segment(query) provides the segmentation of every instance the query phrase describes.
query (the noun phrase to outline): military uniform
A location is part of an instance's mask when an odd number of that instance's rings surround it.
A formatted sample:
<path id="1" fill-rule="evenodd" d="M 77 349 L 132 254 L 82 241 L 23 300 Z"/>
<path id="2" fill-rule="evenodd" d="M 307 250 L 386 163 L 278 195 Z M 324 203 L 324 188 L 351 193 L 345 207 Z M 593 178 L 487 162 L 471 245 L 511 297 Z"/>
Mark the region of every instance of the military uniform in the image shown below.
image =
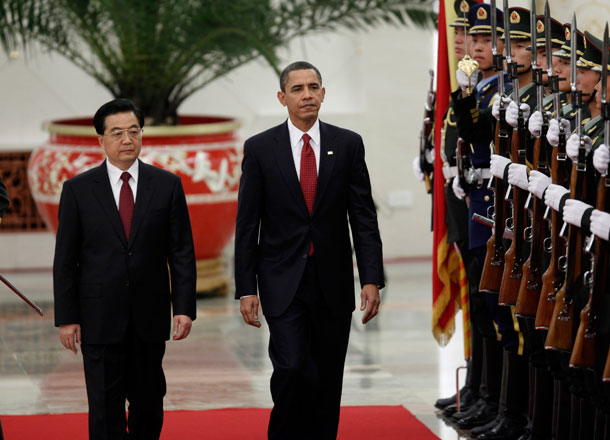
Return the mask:
<path id="1" fill-rule="evenodd" d="M 443 122 L 442 143 L 443 172 L 446 180 L 445 190 L 447 238 L 447 243 L 454 243 L 459 249 L 464 265 L 468 281 L 469 293 L 469 307 L 471 326 L 471 357 L 468 362 L 468 367 L 465 385 L 460 392 L 460 413 L 456 414 L 455 396 L 445 399 L 439 399 L 436 403 L 436 407 L 444 410 L 443 415 L 448 416 L 460 416 L 471 408 L 479 398 L 481 393 L 486 394 L 486 386 L 481 382 L 484 359 L 483 346 L 483 337 L 490 337 L 495 338 L 495 329 L 483 298 L 478 293 L 478 281 L 480 276 L 474 255 L 469 247 L 468 220 L 468 207 L 465 200 L 457 198 L 451 188 L 452 179 L 456 177 L 456 152 L 459 139 L 453 101 L 451 100 Z M 457 18 L 450 26 L 455 27 L 470 27 L 466 16 L 473 0 L 455 0 L 454 5 Z"/>

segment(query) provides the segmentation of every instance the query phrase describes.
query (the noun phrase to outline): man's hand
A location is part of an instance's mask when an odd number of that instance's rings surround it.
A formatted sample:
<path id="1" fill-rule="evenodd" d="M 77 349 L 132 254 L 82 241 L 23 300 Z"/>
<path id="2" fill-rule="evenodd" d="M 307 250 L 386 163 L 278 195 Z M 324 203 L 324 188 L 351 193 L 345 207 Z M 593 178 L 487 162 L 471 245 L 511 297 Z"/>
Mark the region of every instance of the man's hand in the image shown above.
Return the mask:
<path id="1" fill-rule="evenodd" d="M 459 179 L 458 177 L 454 177 L 452 183 L 452 189 L 454 194 L 458 199 L 463 200 L 466 194 L 462 187 L 460 185 Z"/>
<path id="2" fill-rule="evenodd" d="M 490 160 L 490 170 L 491 174 L 500 179 L 504 179 L 505 168 L 511 164 L 511 160 L 505 157 L 500 155 L 492 154 Z"/>
<path id="3" fill-rule="evenodd" d="M 459 68 L 456 72 L 457 81 L 463 93 L 462 96 L 467 96 L 468 92 L 468 89 L 470 89 L 470 93 L 472 93 L 477 83 L 478 77 L 478 73 L 476 72 L 469 77 L 465 72 L 460 69 Z"/>
<path id="4" fill-rule="evenodd" d="M 262 326 L 258 318 L 259 301 L 257 296 L 247 296 L 240 298 L 240 311 L 245 322 L 250 325 L 259 328 Z"/>
<path id="5" fill-rule="evenodd" d="M 377 315 L 379 309 L 380 303 L 380 298 L 379 291 L 378 287 L 374 284 L 365 284 L 362 289 L 361 294 L 361 305 L 360 310 L 365 312 L 362 318 L 362 323 L 365 324 Z"/>
<path id="6" fill-rule="evenodd" d="M 173 336 L 173 340 L 178 340 L 185 339 L 189 335 L 192 325 L 192 320 L 189 316 L 185 315 L 174 315 Z"/>
<path id="7" fill-rule="evenodd" d="M 570 136 L 567 141 L 566 146 L 566 152 L 567 154 L 573 162 L 577 161 L 578 159 L 580 144 L 580 137 L 575 133 Z M 586 136 L 582 136 L 583 145 L 585 148 L 586 154 L 585 152 L 586 157 L 590 152 L 592 148 L 592 142 L 591 138 L 585 135 Z"/>
<path id="8" fill-rule="evenodd" d="M 544 192 L 547 188 L 552 182 L 552 179 L 544 174 L 536 170 L 532 170 L 529 175 L 528 191 L 536 196 L 537 198 L 542 199 Z"/>
<path id="9" fill-rule="evenodd" d="M 519 188 L 528 191 L 528 180 L 527 169 L 526 165 L 522 164 L 511 163 L 509 166 L 508 175 L 508 180 L 509 184 L 513 185 Z"/>
<path id="10" fill-rule="evenodd" d="M 531 111 L 529 105 L 525 103 L 522 103 L 518 106 L 513 100 L 507 108 L 505 117 L 508 124 L 513 127 L 517 127 L 518 123 L 518 118 L 520 110 L 525 120 L 529 117 Z"/>
<path id="11" fill-rule="evenodd" d="M 416 179 L 420 182 L 424 180 L 424 174 L 421 167 L 421 163 L 419 155 L 415 157 L 414 157 L 412 165 L 413 167 L 413 172 Z"/>
<path id="12" fill-rule="evenodd" d="M 545 204 L 550 207 L 555 211 L 559 211 L 559 207 L 562 197 L 570 191 L 564 187 L 560 185 L 554 184 L 550 184 L 547 188 L 544 200 Z"/>
<path id="13" fill-rule="evenodd" d="M 541 112 L 537 110 L 533 113 L 531 115 L 528 121 L 528 129 L 533 137 L 540 138 L 542 130 L 543 122 L 543 116 Z"/>
<path id="14" fill-rule="evenodd" d="M 570 122 L 562 117 L 558 123 L 556 119 L 551 119 L 549 122 L 549 126 L 546 137 L 550 145 L 554 147 L 559 145 L 560 124 L 563 128 L 566 138 L 571 132 Z"/>
<path id="15" fill-rule="evenodd" d="M 80 324 L 69 324 L 65 325 L 61 325 L 59 328 L 59 332 L 60 340 L 62 344 L 66 349 L 71 350 L 75 355 L 77 352 L 76 343 L 81 344 L 81 329 Z"/>
<path id="16" fill-rule="evenodd" d="M 599 173 L 603 174 L 607 174 L 608 168 L 608 164 L 610 160 L 610 151 L 606 145 L 602 144 L 594 151 L 593 162 L 594 166 Z"/>

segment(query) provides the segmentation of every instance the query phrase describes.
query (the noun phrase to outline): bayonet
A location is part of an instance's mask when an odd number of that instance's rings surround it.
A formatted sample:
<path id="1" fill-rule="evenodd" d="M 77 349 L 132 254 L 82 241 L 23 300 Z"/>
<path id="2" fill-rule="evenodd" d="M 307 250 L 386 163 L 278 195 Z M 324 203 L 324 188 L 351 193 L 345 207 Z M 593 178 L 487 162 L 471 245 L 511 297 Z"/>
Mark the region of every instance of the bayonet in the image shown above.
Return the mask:
<path id="1" fill-rule="evenodd" d="M 498 90 L 501 97 L 505 95 L 504 75 L 503 62 L 503 57 L 501 53 L 498 53 L 497 46 L 497 23 L 496 4 L 496 0 L 490 0 L 490 12 L 492 44 L 493 65 L 494 71 L 498 72 Z M 502 106 L 504 102 L 500 101 L 500 106 Z"/>
<path id="2" fill-rule="evenodd" d="M 511 48 L 510 21 L 508 5 L 508 0 L 503 0 L 504 16 L 504 25 L 505 49 L 508 75 L 509 79 L 513 81 L 513 101 L 518 104 L 520 100 L 519 97 L 518 70 L 517 62 L 512 61 Z"/>
<path id="3" fill-rule="evenodd" d="M 531 34 L 530 42 L 531 48 L 532 70 L 533 81 L 536 87 L 537 95 L 537 108 L 541 113 L 543 110 L 543 92 L 542 69 L 538 66 L 537 51 L 537 29 L 536 22 L 537 24 L 536 9 L 536 0 L 531 0 L 530 20 Z M 544 29 L 545 35 L 550 34 L 550 29 L 545 27 Z"/>

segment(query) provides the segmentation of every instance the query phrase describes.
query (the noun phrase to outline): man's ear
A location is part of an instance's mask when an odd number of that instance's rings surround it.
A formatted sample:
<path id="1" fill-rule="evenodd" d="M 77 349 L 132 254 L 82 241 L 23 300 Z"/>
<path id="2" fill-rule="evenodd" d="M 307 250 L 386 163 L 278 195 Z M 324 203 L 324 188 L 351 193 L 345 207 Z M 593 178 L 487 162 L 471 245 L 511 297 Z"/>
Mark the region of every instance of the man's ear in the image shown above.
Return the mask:
<path id="1" fill-rule="evenodd" d="M 326 88 L 322 87 L 321 92 L 321 102 L 325 101 L 324 100 L 325 94 L 325 89 Z"/>
<path id="2" fill-rule="evenodd" d="M 102 135 L 98 135 L 98 137 L 97 135 L 98 141 L 101 147 L 103 148 L 103 137 Z"/>
<path id="3" fill-rule="evenodd" d="M 278 99 L 283 106 L 286 106 L 285 93 L 281 91 L 278 91 L 277 95 Z"/>

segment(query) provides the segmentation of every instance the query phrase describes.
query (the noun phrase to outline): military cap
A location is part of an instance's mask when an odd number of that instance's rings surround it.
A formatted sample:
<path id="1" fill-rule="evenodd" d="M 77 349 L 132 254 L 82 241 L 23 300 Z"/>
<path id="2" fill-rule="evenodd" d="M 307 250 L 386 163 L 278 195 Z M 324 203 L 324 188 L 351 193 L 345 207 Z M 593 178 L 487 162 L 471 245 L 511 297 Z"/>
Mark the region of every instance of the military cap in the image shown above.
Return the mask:
<path id="1" fill-rule="evenodd" d="M 570 58 L 571 50 L 571 24 L 566 22 L 563 26 L 564 32 L 564 40 L 560 50 L 553 53 L 553 56 L 556 56 L 564 58 Z M 577 30 L 577 55 L 582 56 L 584 52 L 585 43 L 585 39 L 584 35 L 581 31 Z"/>
<path id="2" fill-rule="evenodd" d="M 603 71 L 602 70 L 601 57 L 600 59 L 600 64 L 601 65 L 592 67 L 592 70 L 599 72 Z M 609 72 L 610 70 L 610 48 L 609 46 L 608 66 Z M 602 51 L 603 49 L 603 41 L 599 40 L 602 44 Z"/>
<path id="3" fill-rule="evenodd" d="M 530 11 L 527 9 L 519 7 L 513 7 L 508 9 L 509 18 L 510 34 L 510 39 L 531 39 L 530 15 Z M 501 38 L 504 39 L 506 35 Z"/>
<path id="4" fill-rule="evenodd" d="M 565 38 L 564 31 L 564 25 L 558 21 L 551 17 L 550 19 L 551 29 L 551 41 L 552 45 L 557 46 L 561 46 L 563 43 Z M 536 47 L 539 48 L 545 47 L 546 39 L 545 41 L 547 29 L 545 30 L 544 15 L 538 15 L 536 18 L 535 28 L 536 30 Z"/>
<path id="5" fill-rule="evenodd" d="M 464 27 L 469 28 L 470 24 L 468 20 L 468 14 L 470 7 L 474 4 L 478 4 L 473 0 L 454 0 L 454 8 L 456 15 L 455 21 L 448 25 L 451 27 Z"/>
<path id="6" fill-rule="evenodd" d="M 468 15 L 468 19 L 470 26 L 469 35 L 482 34 L 491 34 L 491 25 L 490 12 L 491 8 L 489 4 L 480 3 L 476 3 L 471 6 Z M 503 31 L 503 14 L 500 9 L 496 8 L 497 30 L 500 35 Z"/>
<path id="7" fill-rule="evenodd" d="M 585 49 L 583 54 L 578 60 L 577 65 L 579 68 L 592 69 L 596 67 L 601 70 L 602 46 L 602 41 L 587 31 L 585 33 Z"/>

